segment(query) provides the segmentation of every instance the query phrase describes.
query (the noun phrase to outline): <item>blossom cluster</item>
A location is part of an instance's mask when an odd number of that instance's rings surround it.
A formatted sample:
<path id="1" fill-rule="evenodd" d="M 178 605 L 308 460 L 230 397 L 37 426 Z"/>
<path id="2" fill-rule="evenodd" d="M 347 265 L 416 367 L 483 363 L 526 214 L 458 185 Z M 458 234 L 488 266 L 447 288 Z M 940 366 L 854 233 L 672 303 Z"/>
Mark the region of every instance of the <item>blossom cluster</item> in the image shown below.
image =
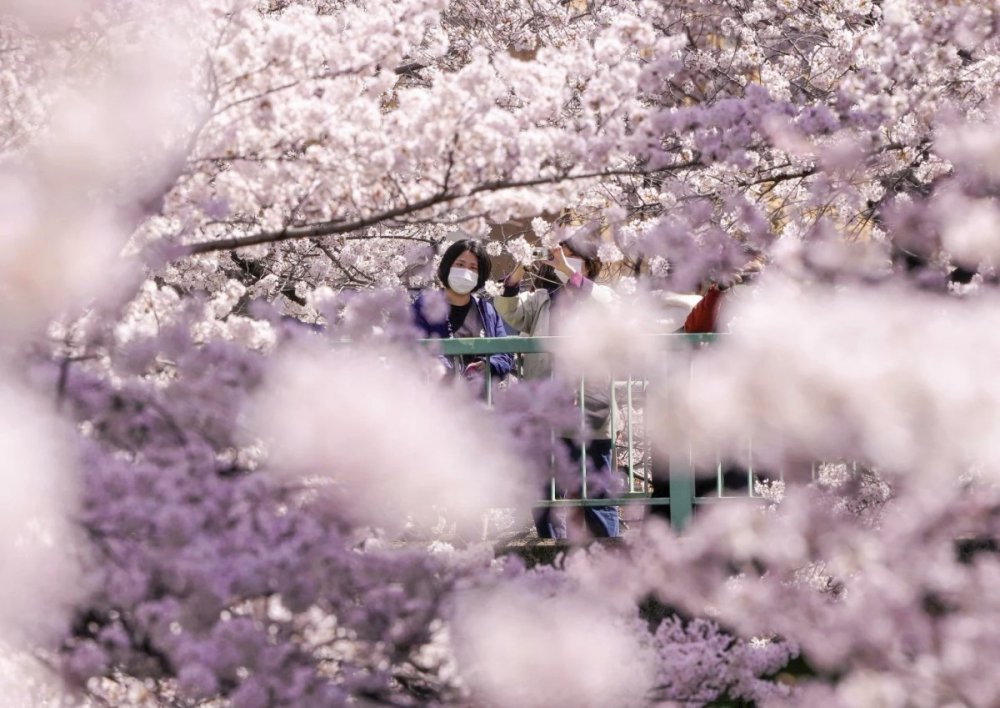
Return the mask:
<path id="1" fill-rule="evenodd" d="M 4 482 L 0 641 L 16 664 L 37 660 L 73 694 L 125 705 L 225 700 L 236 706 L 393 704 L 624 705 L 742 701 L 779 705 L 998 705 L 1000 684 L 981 664 L 996 655 L 998 393 L 993 382 L 998 244 L 1000 15 L 989 3 L 914 1 L 497 0 L 228 0 L 0 1 L 0 226 L 0 421 Z M 528 508 L 550 475 L 569 480 L 567 453 L 551 434 L 574 421 L 572 397 L 558 381 L 512 383 L 487 406 L 472 387 L 442 380 L 434 352 L 418 343 L 406 290 L 434 289 L 440 248 L 459 233 L 484 238 L 496 263 L 530 263 L 534 250 L 574 237 L 590 244 L 616 280 L 620 302 L 573 312 L 563 323 L 567 340 L 552 353 L 563 372 L 638 374 L 644 452 L 656 462 L 689 456 L 697 473 L 723 462 L 755 466 L 757 501 L 718 503 L 699 513 L 683 539 L 650 518 L 635 542 L 616 552 L 572 550 L 553 568 L 527 568 L 476 543 L 475 525 L 492 506 Z M 725 289 L 722 319 L 734 333 L 708 350 L 664 352 L 655 333 L 679 326 L 663 304 L 709 287 Z M 425 299 L 435 321 L 447 317 L 447 300 L 434 292 Z M 485 293 L 501 296 L 499 264 Z"/>

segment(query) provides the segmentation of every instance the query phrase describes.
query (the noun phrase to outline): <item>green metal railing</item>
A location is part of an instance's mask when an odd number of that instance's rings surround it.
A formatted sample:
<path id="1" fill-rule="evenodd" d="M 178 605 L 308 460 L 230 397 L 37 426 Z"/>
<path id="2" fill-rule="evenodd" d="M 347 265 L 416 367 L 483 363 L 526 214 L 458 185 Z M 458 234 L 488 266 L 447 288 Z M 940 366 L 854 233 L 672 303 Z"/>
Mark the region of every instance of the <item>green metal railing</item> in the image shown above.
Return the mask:
<path id="1" fill-rule="evenodd" d="M 571 498 L 558 496 L 554 479 L 549 486 L 549 497 L 538 502 L 538 506 L 582 507 L 587 506 L 669 505 L 671 524 L 681 530 L 688 524 L 696 505 L 737 498 L 754 498 L 754 475 L 751 443 L 747 441 L 746 493 L 727 494 L 723 483 L 723 460 L 717 460 L 715 494 L 696 495 L 696 471 L 690 455 L 690 448 L 677 431 L 656 431 L 667 437 L 671 456 L 657 461 L 646 426 L 649 383 L 664 376 L 670 366 L 693 366 L 691 352 L 716 340 L 720 335 L 663 334 L 659 335 L 643 335 L 642 347 L 652 346 L 663 354 L 651 371 L 612 371 L 608 393 L 610 405 L 612 450 L 616 470 L 623 470 L 626 478 L 625 489 L 614 496 L 595 497 L 588 495 L 586 446 L 581 444 L 579 493 Z M 478 357 L 500 354 L 551 354 L 559 337 L 514 337 L 498 338 L 435 339 L 424 341 L 443 356 Z M 493 376 L 487 366 L 484 396 L 488 405 L 492 405 Z M 581 422 L 586 416 L 583 392 L 585 382 L 580 380 L 578 393 Z M 634 425 L 633 420 L 640 407 L 643 413 L 643 426 Z M 666 489 L 653 489 L 655 463 L 655 479 L 662 485 L 666 479 Z M 619 402 L 624 402 L 624 417 L 619 412 Z"/>

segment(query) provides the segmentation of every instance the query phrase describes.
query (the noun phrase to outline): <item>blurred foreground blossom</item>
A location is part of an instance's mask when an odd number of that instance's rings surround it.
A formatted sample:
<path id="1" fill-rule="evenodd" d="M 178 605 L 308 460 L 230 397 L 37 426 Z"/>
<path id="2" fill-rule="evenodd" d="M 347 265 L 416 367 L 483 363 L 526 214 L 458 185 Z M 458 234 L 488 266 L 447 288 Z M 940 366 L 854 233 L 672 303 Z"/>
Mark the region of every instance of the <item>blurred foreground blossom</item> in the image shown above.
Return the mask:
<path id="1" fill-rule="evenodd" d="M 23 104 L 34 106 L 34 112 L 22 111 L 7 127 L 10 132 L 0 173 L 0 229 L 6 238 L 0 253 L 0 308 L 6 313 L 0 331 L 6 337 L 35 333 L 49 319 L 96 296 L 119 295 L 114 289 L 130 287 L 139 263 L 120 257 L 137 225 L 157 210 L 177 176 L 203 107 L 194 91 L 200 34 L 174 31 L 184 13 L 154 1 L 108 9 L 107 14 L 82 13 L 85 3 L 31 3 L 15 3 L 7 10 L 26 12 L 28 24 L 51 19 L 53 36 L 25 34 L 8 38 L 9 26 L 0 27 L 4 39 L 18 48 L 5 56 L 10 90 Z M 103 32 L 99 47 L 86 40 L 86 32 Z"/>
<path id="2" fill-rule="evenodd" d="M 585 595 L 563 592 L 553 596 L 540 595 L 537 590 L 514 583 L 509 586 L 470 592 L 457 598 L 457 610 L 453 633 L 457 661 L 475 701 L 497 707 L 570 705 L 577 706 L 637 706 L 645 704 L 644 698 L 652 683 L 652 655 L 644 650 L 632 628 L 606 606 Z"/>
<path id="3" fill-rule="evenodd" d="M 777 283 L 759 291 L 731 313 L 739 321 L 735 333 L 694 357 L 691 370 L 683 366 L 669 392 L 661 387 L 660 394 L 671 399 L 658 410 L 671 412 L 658 423 L 682 431 L 700 461 L 713 462 L 717 453 L 739 459 L 745 455 L 747 439 L 752 439 L 755 459 L 766 466 L 792 461 L 862 459 L 884 470 L 952 479 L 975 463 L 989 470 L 1000 470 L 1000 440 L 992 432 L 1000 427 L 1000 392 L 995 371 L 1000 349 L 1000 315 L 993 295 L 966 300 L 948 300 L 916 290 L 894 287 L 831 288 Z"/>
<path id="4" fill-rule="evenodd" d="M 55 420 L 50 409 L 31 394 L 11 385 L 8 380 L 0 380 L 0 455 L 5 491 L 0 497 L 0 566 L 5 570 L 0 585 L 0 641 L 14 647 L 28 647 L 53 641 L 65 632 L 70 620 L 72 604 L 80 600 L 86 589 L 81 583 L 79 547 L 72 521 L 79 509 L 78 483 L 66 445 L 69 431 Z"/>
<path id="5" fill-rule="evenodd" d="M 663 314 L 657 311 L 652 300 L 642 292 L 632 297 L 615 300 L 608 297 L 585 299 L 575 302 L 555 333 L 563 338 L 554 342 L 554 351 L 558 365 L 568 377 L 606 378 L 612 371 L 620 378 L 632 375 L 641 376 L 653 370 L 663 358 L 664 344 L 650 336 L 658 332 Z"/>
<path id="6" fill-rule="evenodd" d="M 511 448 L 482 405 L 462 389 L 452 389 L 431 378 L 423 360 L 397 352 L 358 347 L 349 351 L 302 351 L 290 353 L 274 367 L 252 413 L 252 431 L 267 443 L 272 464 L 284 479 L 327 483 L 335 494 L 342 495 L 344 512 L 360 523 L 398 527 L 409 516 L 427 521 L 443 509 L 451 517 L 468 524 L 491 507 L 525 506 L 535 494 Z"/>

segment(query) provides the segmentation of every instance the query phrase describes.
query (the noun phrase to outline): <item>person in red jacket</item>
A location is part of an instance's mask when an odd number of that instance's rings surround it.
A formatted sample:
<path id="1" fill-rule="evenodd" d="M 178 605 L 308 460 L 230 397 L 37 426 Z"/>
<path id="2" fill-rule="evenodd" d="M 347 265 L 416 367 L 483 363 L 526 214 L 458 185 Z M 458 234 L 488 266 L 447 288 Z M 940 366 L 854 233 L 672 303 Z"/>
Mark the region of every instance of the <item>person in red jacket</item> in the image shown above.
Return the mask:
<path id="1" fill-rule="evenodd" d="M 682 329 L 684 333 L 713 333 L 717 331 L 718 315 L 724 290 L 717 284 L 713 282 L 707 289 L 703 297 L 687 316 Z"/>
<path id="2" fill-rule="evenodd" d="M 763 258 L 759 254 L 747 262 L 731 282 L 724 285 L 709 279 L 702 287 L 703 297 L 688 315 L 680 331 L 684 333 L 699 334 L 716 333 L 720 331 L 719 313 L 725 294 L 733 286 L 748 283 L 753 280 L 763 267 Z"/>
<path id="3" fill-rule="evenodd" d="M 683 326 L 677 331 L 688 334 L 702 334 L 717 333 L 720 329 L 719 315 L 725 293 L 729 290 L 729 286 L 719 284 L 713 281 L 708 281 L 703 287 L 704 293 L 702 298 L 689 313 Z M 669 464 L 667 458 L 654 458 L 652 467 L 653 497 L 667 497 L 669 493 Z M 731 490 L 745 488 L 747 483 L 747 470 L 737 465 L 729 465 L 722 471 L 724 487 Z M 695 496 L 709 495 L 717 486 L 717 479 L 713 476 L 700 476 L 695 481 Z M 737 277 L 734 284 L 749 282 L 760 270 L 762 262 L 759 258 L 749 263 Z M 649 506 L 649 515 L 663 517 L 669 521 L 669 505 L 663 504 Z"/>

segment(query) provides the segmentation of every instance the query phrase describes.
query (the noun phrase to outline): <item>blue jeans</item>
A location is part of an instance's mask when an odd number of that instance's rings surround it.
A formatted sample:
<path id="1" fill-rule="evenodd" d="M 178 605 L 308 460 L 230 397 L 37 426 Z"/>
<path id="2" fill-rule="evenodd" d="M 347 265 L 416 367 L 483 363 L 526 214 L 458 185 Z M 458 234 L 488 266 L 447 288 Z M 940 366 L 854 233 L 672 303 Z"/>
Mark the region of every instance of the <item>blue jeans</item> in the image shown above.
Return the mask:
<path id="1" fill-rule="evenodd" d="M 584 506 L 584 518 L 587 528 L 594 537 L 616 537 L 620 535 L 618 509 L 612 506 Z M 588 479 L 609 474 L 614 468 L 612 463 L 613 445 L 610 439 L 591 440 L 586 446 Z M 567 535 L 565 519 L 555 514 L 555 509 L 550 507 L 533 508 L 533 514 L 536 530 L 540 538 L 566 539 Z M 581 447 L 576 441 L 562 438 L 572 461 L 580 463 Z M 597 498 L 608 496 L 606 492 L 602 492 Z M 565 490 L 559 490 L 561 495 Z"/>

